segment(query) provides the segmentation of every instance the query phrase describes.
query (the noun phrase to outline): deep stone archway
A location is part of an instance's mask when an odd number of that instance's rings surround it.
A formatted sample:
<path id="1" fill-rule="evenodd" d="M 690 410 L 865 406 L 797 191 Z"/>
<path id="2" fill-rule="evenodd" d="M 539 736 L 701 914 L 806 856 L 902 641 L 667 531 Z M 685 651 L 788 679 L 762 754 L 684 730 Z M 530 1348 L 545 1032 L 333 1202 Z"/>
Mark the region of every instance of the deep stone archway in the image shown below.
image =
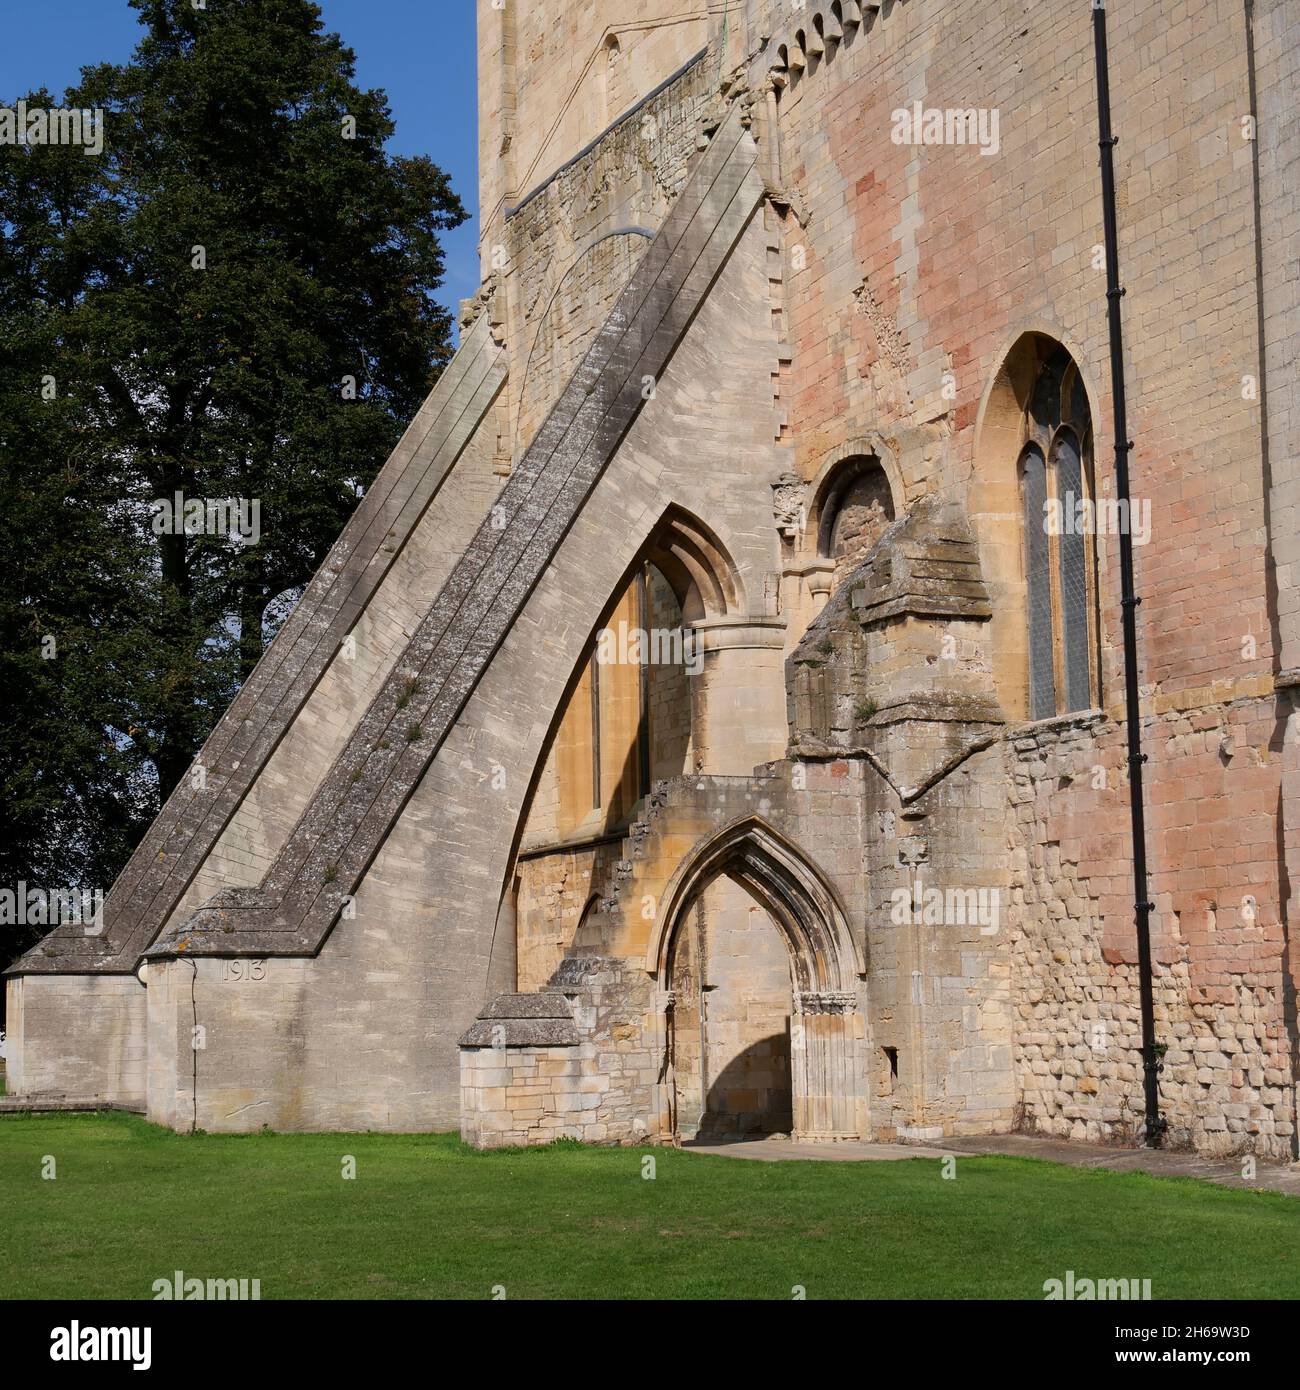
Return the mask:
<path id="1" fill-rule="evenodd" d="M 661 1082 L 659 1129 L 666 1136 L 677 1137 L 675 1079 L 673 1074 L 674 946 L 682 925 L 707 888 L 722 876 L 743 887 L 770 916 L 789 949 L 792 986 L 790 1044 L 793 1138 L 804 1141 L 854 1139 L 866 1132 L 865 1097 L 859 981 L 865 972 L 842 905 L 829 881 L 798 849 L 758 817 L 751 816 L 726 826 L 688 853 L 667 886 L 645 962 L 658 987 L 660 1043 L 670 1063 Z"/>

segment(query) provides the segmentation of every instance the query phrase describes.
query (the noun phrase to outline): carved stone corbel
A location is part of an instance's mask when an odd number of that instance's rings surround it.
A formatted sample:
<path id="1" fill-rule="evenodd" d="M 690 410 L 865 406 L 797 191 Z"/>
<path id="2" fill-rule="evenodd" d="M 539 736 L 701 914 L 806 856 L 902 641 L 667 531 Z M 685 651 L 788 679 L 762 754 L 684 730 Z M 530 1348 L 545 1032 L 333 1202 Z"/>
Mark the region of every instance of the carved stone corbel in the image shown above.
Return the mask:
<path id="1" fill-rule="evenodd" d="M 803 531 L 806 520 L 806 501 L 808 484 L 793 472 L 783 472 L 771 485 L 773 496 L 773 514 L 777 529 L 784 539 L 793 543 Z"/>

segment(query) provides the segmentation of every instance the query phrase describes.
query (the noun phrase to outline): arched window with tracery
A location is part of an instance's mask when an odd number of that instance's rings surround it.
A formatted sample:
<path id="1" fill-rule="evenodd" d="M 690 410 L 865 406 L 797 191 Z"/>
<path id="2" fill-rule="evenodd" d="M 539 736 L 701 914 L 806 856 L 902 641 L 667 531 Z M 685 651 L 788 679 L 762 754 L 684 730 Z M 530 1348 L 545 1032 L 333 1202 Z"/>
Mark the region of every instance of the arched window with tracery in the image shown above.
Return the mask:
<path id="1" fill-rule="evenodd" d="M 1077 369 L 1066 350 L 1058 344 L 1039 359 L 1024 418 L 1018 470 L 1023 522 L 1030 718 L 1041 719 L 1091 708 L 1099 702 L 1098 624 L 1096 606 L 1096 559 L 1091 457 L 1092 432 L 1088 402 Z"/>

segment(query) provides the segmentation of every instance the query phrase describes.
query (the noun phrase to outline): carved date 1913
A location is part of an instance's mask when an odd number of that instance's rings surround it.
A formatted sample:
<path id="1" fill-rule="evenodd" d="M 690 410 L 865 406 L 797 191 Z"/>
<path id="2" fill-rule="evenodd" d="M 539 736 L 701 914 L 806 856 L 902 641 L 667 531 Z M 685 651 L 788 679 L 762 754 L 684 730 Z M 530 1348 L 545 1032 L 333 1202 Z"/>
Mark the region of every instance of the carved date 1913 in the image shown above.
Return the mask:
<path id="1" fill-rule="evenodd" d="M 267 963 L 265 959 L 225 959 L 223 962 L 222 981 L 247 982 L 260 981 L 266 979 L 266 967 Z"/>

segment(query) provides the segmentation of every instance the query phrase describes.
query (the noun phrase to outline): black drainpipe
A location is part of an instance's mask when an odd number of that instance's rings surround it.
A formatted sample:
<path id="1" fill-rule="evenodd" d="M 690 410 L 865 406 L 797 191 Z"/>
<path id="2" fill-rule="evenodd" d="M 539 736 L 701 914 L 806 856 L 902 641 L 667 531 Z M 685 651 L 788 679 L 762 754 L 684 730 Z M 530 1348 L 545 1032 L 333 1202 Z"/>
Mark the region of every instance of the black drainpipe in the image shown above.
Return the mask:
<path id="1" fill-rule="evenodd" d="M 1113 150 L 1118 138 L 1112 134 L 1104 0 L 1093 0 L 1093 22 L 1095 45 L 1113 412 L 1121 572 L 1125 691 L 1136 924 L 1139 973 L 1145 1101 L 1145 1143 L 1158 1148 L 1167 1125 L 1160 1113 L 1158 1076 L 1162 1066 L 1156 1045 L 1149 915 L 1154 905 L 1149 901 L 1144 812 L 1143 771 L 1146 755 L 1142 752 L 1135 610 L 1141 601 L 1135 594 L 1130 500 L 1129 457 L 1133 445 L 1128 436 L 1120 301 L 1125 292 L 1119 283 L 1116 204 Z"/>

